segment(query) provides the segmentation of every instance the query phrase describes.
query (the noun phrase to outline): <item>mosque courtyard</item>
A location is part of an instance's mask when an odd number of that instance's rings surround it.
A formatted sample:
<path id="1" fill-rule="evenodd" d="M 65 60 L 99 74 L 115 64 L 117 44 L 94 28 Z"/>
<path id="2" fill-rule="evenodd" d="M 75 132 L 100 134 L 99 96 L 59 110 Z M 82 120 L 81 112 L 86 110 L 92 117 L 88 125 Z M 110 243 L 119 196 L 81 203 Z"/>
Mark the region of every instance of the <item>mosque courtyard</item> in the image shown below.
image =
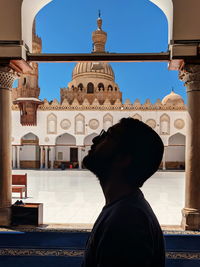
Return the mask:
<path id="1" fill-rule="evenodd" d="M 89 227 L 94 223 L 104 204 L 104 198 L 98 180 L 93 174 L 88 171 L 84 170 L 46 171 L 40 170 L 13 170 L 12 174 L 22 174 L 27 173 L 28 185 L 28 198 L 22 200 L 26 203 L 44 203 L 43 220 L 43 224 L 64 224 L 71 227 L 79 225 Z M 151 205 L 161 225 L 180 225 L 181 219 L 181 210 L 184 206 L 184 184 L 185 172 L 158 172 L 150 178 L 143 187 L 142 190 L 146 198 Z M 18 193 L 13 193 L 12 203 L 14 203 L 20 197 Z"/>

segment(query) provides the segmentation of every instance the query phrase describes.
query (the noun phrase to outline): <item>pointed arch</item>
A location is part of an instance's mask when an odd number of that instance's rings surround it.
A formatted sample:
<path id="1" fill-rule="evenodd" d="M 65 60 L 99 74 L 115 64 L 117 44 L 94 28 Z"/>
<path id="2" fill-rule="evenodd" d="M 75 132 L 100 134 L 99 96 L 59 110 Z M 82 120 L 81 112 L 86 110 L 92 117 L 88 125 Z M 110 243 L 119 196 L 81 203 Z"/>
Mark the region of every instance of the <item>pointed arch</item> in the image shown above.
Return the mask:
<path id="1" fill-rule="evenodd" d="M 19 156 L 20 168 L 27 169 L 35 169 L 40 167 L 40 155 L 39 140 L 38 136 L 34 134 L 31 132 L 28 133 L 21 137 L 21 147 L 19 152 Z"/>
<path id="2" fill-rule="evenodd" d="M 56 134 L 57 132 L 57 116 L 54 114 L 52 113 L 48 115 L 47 118 L 47 134 Z"/>
<path id="3" fill-rule="evenodd" d="M 94 84 L 90 82 L 89 84 L 88 82 L 87 89 L 87 93 L 89 94 L 94 93 Z"/>
<path id="4" fill-rule="evenodd" d="M 21 144 L 23 145 L 30 144 L 34 145 L 34 144 L 38 145 L 39 144 L 39 140 L 38 136 L 37 136 L 31 132 L 28 133 L 21 137 Z"/>
<path id="5" fill-rule="evenodd" d="M 170 137 L 168 141 L 168 144 L 171 145 L 183 145 L 185 146 L 186 139 L 185 135 L 184 135 L 180 133 L 177 133 L 171 136 Z"/>
<path id="6" fill-rule="evenodd" d="M 91 146 L 92 144 L 93 137 L 94 138 L 99 135 L 97 133 L 93 133 L 89 135 L 84 138 L 84 145 L 87 146 Z"/>
<path id="7" fill-rule="evenodd" d="M 85 134 L 85 119 L 84 114 L 83 116 L 80 112 L 79 114 L 75 116 L 75 134 Z"/>
<path id="8" fill-rule="evenodd" d="M 165 157 L 166 161 L 166 165 L 168 169 L 184 169 L 185 167 L 185 147 L 186 139 L 185 135 L 184 135 L 180 133 L 177 133 L 173 135 L 168 139 L 168 145 L 165 149 L 165 152 L 166 156 Z"/>
<path id="9" fill-rule="evenodd" d="M 72 135 L 68 133 L 65 133 L 60 135 L 56 138 L 55 143 L 57 145 L 69 145 L 76 146 L 76 138 Z"/>

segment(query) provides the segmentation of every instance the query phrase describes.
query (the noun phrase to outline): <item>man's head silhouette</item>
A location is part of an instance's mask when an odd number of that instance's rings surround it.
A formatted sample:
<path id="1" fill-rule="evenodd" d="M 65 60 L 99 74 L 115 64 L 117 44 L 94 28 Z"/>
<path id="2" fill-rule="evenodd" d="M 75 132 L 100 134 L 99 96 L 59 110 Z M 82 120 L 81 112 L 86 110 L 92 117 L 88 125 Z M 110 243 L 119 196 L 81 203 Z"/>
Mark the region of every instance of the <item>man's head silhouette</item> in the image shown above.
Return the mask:
<path id="1" fill-rule="evenodd" d="M 157 171 L 162 159 L 164 148 L 162 141 L 158 134 L 150 127 L 141 121 L 131 118 L 122 118 L 120 122 L 109 128 L 107 132 L 103 130 L 98 136 L 93 139 L 93 144 L 87 156 L 83 160 L 85 167 L 94 173 L 98 178 L 102 186 L 104 186 L 112 180 L 112 183 L 118 182 L 123 183 L 135 188 L 141 187 L 145 181 Z"/>

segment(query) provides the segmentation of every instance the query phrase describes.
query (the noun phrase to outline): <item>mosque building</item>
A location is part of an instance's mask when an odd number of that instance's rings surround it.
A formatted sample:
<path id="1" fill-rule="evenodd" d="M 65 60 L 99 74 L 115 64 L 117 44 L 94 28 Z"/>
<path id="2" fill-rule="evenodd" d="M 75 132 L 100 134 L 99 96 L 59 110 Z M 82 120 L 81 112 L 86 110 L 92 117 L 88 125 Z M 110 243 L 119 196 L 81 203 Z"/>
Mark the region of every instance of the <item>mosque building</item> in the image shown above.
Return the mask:
<path id="1" fill-rule="evenodd" d="M 140 120 L 152 127 L 161 137 L 165 146 L 165 150 L 162 163 L 160 167 L 163 169 L 183 169 L 185 165 L 185 151 L 186 121 L 187 109 L 181 96 L 172 91 L 169 95 L 165 96 L 162 101 L 158 99 L 156 103 L 152 104 L 148 98 L 143 105 L 138 99 L 132 104 L 128 99 L 122 104 L 122 93 L 115 81 L 115 74 L 110 64 L 102 62 L 81 62 L 76 64 L 72 73 L 72 80 L 68 83 L 68 87 L 60 89 L 60 102 L 55 99 L 49 102 L 45 99 L 42 102 L 39 98 L 40 90 L 38 83 L 38 64 L 32 61 L 32 71 L 24 74 L 20 77 L 17 88 L 13 88 L 12 97 L 13 102 L 12 109 L 12 164 L 13 168 L 32 168 L 36 169 L 43 168 L 47 169 L 66 168 L 82 168 L 82 160 L 89 150 L 92 143 L 92 139 L 99 134 L 102 129 L 107 129 L 124 117 L 132 117 Z M 102 30 L 102 20 L 99 16 L 97 20 L 97 29 L 92 33 L 93 47 L 93 53 L 105 53 L 105 46 L 107 38 L 107 33 Z M 33 51 L 40 54 L 42 46 L 42 40 L 36 35 L 34 23 L 33 32 Z"/>

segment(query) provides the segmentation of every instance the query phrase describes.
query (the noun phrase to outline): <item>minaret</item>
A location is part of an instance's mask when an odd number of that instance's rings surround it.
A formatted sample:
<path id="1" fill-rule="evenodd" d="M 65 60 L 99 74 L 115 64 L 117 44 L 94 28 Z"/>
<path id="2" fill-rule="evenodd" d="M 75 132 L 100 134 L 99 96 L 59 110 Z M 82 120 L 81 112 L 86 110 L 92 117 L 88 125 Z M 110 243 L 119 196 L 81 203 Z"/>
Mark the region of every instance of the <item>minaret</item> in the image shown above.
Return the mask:
<path id="1" fill-rule="evenodd" d="M 100 10 L 99 12 L 99 16 L 97 20 L 97 30 L 92 33 L 93 47 L 93 51 L 91 52 L 96 53 L 105 53 L 105 46 L 107 39 L 107 33 L 102 30 L 102 20 Z"/>
<path id="2" fill-rule="evenodd" d="M 21 124 L 25 126 L 28 125 L 37 125 L 37 110 L 38 106 L 42 103 L 39 99 L 40 89 L 38 83 L 38 64 L 34 62 L 30 64 L 32 68 L 32 71 L 28 72 L 29 73 L 22 74 L 18 82 L 18 87 L 13 89 L 12 95 L 14 104 L 18 104 L 19 107 L 21 112 Z M 36 29 L 35 22 L 34 20 L 33 27 L 33 33 L 32 31 L 33 37 L 33 52 L 35 53 L 39 53 L 41 52 L 42 44 L 41 38 L 39 38 L 36 34 Z"/>

